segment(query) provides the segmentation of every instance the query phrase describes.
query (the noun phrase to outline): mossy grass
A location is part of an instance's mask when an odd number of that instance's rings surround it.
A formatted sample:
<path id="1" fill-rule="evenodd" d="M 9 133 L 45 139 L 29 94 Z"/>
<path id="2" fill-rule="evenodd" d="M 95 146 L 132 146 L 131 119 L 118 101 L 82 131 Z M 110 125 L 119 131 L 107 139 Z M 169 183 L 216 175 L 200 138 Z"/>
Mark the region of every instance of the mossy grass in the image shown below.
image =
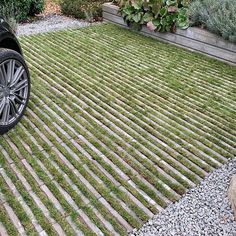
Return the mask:
<path id="1" fill-rule="evenodd" d="M 93 229 L 81 217 L 77 209 L 81 210 L 101 232 L 107 235 L 113 234 L 105 225 L 103 220 L 108 222 L 119 235 L 126 235 L 126 229 L 99 199 L 98 194 L 132 227 L 140 227 L 149 217 L 168 205 L 171 201 L 175 201 L 188 189 L 199 182 L 206 174 L 224 163 L 236 154 L 235 122 L 236 114 L 235 68 L 188 51 L 144 37 L 112 25 L 103 25 L 76 30 L 69 30 L 20 38 L 30 68 L 32 79 L 32 93 L 27 112 L 19 125 L 6 136 L 0 138 L 1 150 L 8 153 L 14 164 L 10 164 L 5 156 L 0 154 L 0 164 L 39 224 L 50 235 L 56 235 L 55 230 L 37 204 L 31 194 L 17 176 L 15 170 L 24 177 L 37 197 L 48 210 L 51 217 L 60 225 L 67 235 L 73 235 L 75 226 L 86 235 L 94 235 Z M 5 198 L 21 222 L 26 232 L 32 235 L 36 232 L 31 219 L 1 175 L 0 180 Z M 0 220 L 10 235 L 17 235 L 17 231 L 1 205 Z M 38 184 L 38 179 L 50 190 L 59 205 L 55 205 Z M 32 167 L 34 173 L 29 173 L 28 169 L 23 165 L 22 158 Z M 95 214 L 96 210 L 101 214 L 102 220 Z"/>
<path id="2" fill-rule="evenodd" d="M 14 235 L 18 236 L 19 234 L 17 230 L 14 225 L 11 221 L 3 205 L 0 205 L 0 220 L 9 235 Z"/>
<path id="3" fill-rule="evenodd" d="M 27 129 L 30 133 L 30 134 L 34 136 L 36 140 L 38 145 L 29 140 L 27 140 L 31 143 L 32 150 L 39 159 L 45 164 L 47 168 L 53 176 L 54 178 L 65 191 L 69 192 L 72 198 L 75 202 L 77 206 L 83 210 L 97 226 L 101 228 L 105 233 L 110 234 L 103 227 L 100 221 L 92 211 L 90 207 L 85 204 L 82 199 L 64 179 L 63 174 L 67 174 L 70 179 L 75 180 L 76 185 L 86 197 L 88 197 L 92 204 L 100 210 L 102 214 L 106 217 L 117 231 L 124 235 L 124 229 L 122 229 L 116 221 L 97 200 L 87 189 L 82 182 L 79 181 L 77 177 L 76 177 L 66 168 L 57 155 L 48 145 L 44 143 L 44 141 L 37 131 L 35 133 L 35 127 L 28 122 L 24 122 L 23 124 Z M 89 231 L 88 227 L 79 221 L 79 216 L 75 209 L 74 209 L 64 200 L 63 196 L 57 195 L 59 190 L 54 187 L 52 191 L 55 195 L 59 197 L 59 201 L 62 205 L 66 211 L 69 216 L 70 214 L 74 221 L 83 232 L 89 235 L 94 233 Z M 37 148 L 43 143 L 49 155 L 50 160 L 45 160 L 44 154 Z M 64 166 L 59 173 L 58 169 L 52 163 L 52 162 L 56 163 L 60 168 L 62 164 Z M 46 176 L 42 172 L 42 176 L 45 182 Z M 48 178 L 47 184 L 51 182 Z M 64 169 L 68 170 L 65 173 Z M 36 120 L 33 121 L 37 124 Z"/>
<path id="4" fill-rule="evenodd" d="M 4 158 L 5 157 L 1 157 L 1 164 L 6 172 L 6 173 L 13 183 L 15 183 L 15 186 L 27 204 L 32 210 L 40 224 L 45 230 L 48 233 L 55 235 L 55 232 L 51 225 L 48 221 L 44 216 L 40 209 L 37 207 L 35 202 L 34 201 L 27 192 L 27 191 L 22 184 L 17 178 L 16 175 L 9 166 L 9 165 Z M 20 172 L 26 172 L 24 168 L 16 156 L 16 155 L 13 150 L 12 150 L 4 139 L 3 138 L 1 143 L 2 147 L 9 153 L 10 153 L 11 158 L 16 160 L 17 161 L 13 163 L 19 168 L 17 169 L 22 171 Z M 10 193 L 6 186 L 5 189 L 4 186 L 3 182 L 2 185 L 5 190 L 4 196 L 6 197 L 9 202 L 10 206 L 14 208 L 14 206 L 10 204 L 16 204 L 14 205 L 18 208 L 15 209 L 22 209 L 21 206 L 14 197 L 13 192 L 11 196 Z M 24 215 L 19 217 L 24 219 L 24 221 L 30 220 L 29 219 L 24 211 L 25 210 L 22 210 L 23 214 Z M 31 178 L 30 183 L 31 187 L 35 186 L 34 180 L 32 179 Z M 17 216 L 17 210 L 14 210 L 15 212 Z M 31 225 L 30 223 L 27 224 Z"/>
<path id="5" fill-rule="evenodd" d="M 56 168 L 55 170 L 55 166 L 49 163 L 47 164 L 49 171 L 54 174 L 53 175 L 55 179 L 59 183 L 62 188 L 69 192 L 72 198 L 75 202 L 77 206 L 81 208 L 92 220 L 95 224 L 106 232 L 106 230 L 102 228 L 101 224 L 98 220 L 97 218 L 91 210 L 91 207 L 84 203 L 82 199 L 68 184 L 64 179 L 63 176 L 63 170 L 61 170 L 58 174 L 58 169 Z M 84 195 L 84 196 L 88 197 L 91 201 L 96 207 L 100 208 L 100 210 L 113 225 L 114 223 L 114 227 L 117 231 L 122 232 L 124 232 L 121 227 L 118 226 L 116 221 L 112 219 L 112 216 L 105 210 L 103 206 L 96 201 L 96 198 L 90 197 L 91 195 L 82 184 L 82 182 L 79 186 L 78 183 L 75 183 L 79 188 Z M 67 213 L 71 213 L 73 219 L 77 224 L 78 218 L 79 220 L 78 214 L 73 210 L 71 210 Z M 56 154 L 54 154 L 51 150 L 50 155 L 50 159 L 52 159 L 56 158 Z M 41 138 L 36 135 L 37 139 L 38 142 L 41 143 L 40 139 Z M 67 173 L 66 173 L 69 178 L 71 178 L 71 176 Z M 43 155 L 42 158 L 44 158 Z"/>
<path id="6" fill-rule="evenodd" d="M 96 130 L 100 128 L 98 127 L 96 127 Z M 62 106 L 63 106 L 63 104 L 59 105 Z M 65 108 L 63 107 L 63 109 L 67 109 Z M 80 120 L 80 122 L 81 122 L 81 121 Z M 115 150 L 116 152 L 116 149 Z"/>

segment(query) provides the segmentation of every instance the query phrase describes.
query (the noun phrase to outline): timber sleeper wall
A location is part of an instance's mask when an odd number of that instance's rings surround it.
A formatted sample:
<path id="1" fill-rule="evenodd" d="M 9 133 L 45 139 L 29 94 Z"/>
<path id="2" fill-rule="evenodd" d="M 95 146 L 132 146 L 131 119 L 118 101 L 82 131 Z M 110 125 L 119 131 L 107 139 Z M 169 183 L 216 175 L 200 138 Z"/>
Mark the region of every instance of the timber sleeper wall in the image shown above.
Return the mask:
<path id="1" fill-rule="evenodd" d="M 142 34 L 167 42 L 183 47 L 187 49 L 195 51 L 200 52 L 209 56 L 223 61 L 231 64 L 236 65 L 236 44 L 231 43 L 205 30 L 199 28 L 193 27 L 188 28 L 187 30 L 183 30 L 177 29 L 176 33 L 165 33 L 153 32 L 149 30 L 145 25 L 140 32 Z M 128 27 L 119 13 L 119 7 L 111 3 L 104 3 L 103 6 L 103 15 L 104 21 L 114 23 L 123 27 Z"/>

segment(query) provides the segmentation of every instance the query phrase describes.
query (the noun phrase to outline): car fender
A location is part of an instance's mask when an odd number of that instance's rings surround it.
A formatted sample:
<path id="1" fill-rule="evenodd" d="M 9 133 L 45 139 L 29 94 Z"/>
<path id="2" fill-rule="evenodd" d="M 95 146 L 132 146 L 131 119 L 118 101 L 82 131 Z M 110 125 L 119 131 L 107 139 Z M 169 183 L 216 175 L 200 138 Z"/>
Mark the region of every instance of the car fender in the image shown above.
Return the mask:
<path id="1" fill-rule="evenodd" d="M 2 47 L 14 50 L 15 51 L 16 51 L 22 55 L 22 50 L 19 43 L 12 30 L 10 26 L 1 18 L 0 17 L 0 21 L 2 30 L 0 30 L 0 47 Z"/>

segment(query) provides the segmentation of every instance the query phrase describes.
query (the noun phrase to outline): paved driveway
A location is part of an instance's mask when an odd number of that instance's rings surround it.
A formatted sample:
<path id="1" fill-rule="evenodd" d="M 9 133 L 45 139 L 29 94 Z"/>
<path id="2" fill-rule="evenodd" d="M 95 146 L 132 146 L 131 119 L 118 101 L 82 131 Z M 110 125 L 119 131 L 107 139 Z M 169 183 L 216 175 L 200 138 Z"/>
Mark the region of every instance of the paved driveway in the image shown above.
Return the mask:
<path id="1" fill-rule="evenodd" d="M 236 153 L 236 124 L 235 120 L 236 96 L 236 69 L 227 65 L 139 35 L 111 25 L 101 25 L 77 30 L 70 30 L 20 38 L 26 58 L 30 67 L 32 79 L 32 94 L 28 110 L 21 123 L 7 135 L 0 138 L 0 232 L 6 232 L 10 235 L 22 234 L 61 235 L 124 235 L 135 227 L 139 227 L 145 222 L 202 180 L 209 172 L 223 164 Z"/>

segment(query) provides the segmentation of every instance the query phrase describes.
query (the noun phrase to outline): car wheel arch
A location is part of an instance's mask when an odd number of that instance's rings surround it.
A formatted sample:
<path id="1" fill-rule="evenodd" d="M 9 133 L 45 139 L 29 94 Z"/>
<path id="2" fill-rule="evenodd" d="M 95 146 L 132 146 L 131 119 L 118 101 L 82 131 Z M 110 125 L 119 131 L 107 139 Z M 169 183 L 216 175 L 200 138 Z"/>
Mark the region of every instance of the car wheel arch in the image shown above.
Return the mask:
<path id="1" fill-rule="evenodd" d="M 0 48 L 3 48 L 10 49 L 19 53 L 22 54 L 22 52 L 20 46 L 18 45 L 14 39 L 10 38 L 4 38 L 0 43 Z"/>

